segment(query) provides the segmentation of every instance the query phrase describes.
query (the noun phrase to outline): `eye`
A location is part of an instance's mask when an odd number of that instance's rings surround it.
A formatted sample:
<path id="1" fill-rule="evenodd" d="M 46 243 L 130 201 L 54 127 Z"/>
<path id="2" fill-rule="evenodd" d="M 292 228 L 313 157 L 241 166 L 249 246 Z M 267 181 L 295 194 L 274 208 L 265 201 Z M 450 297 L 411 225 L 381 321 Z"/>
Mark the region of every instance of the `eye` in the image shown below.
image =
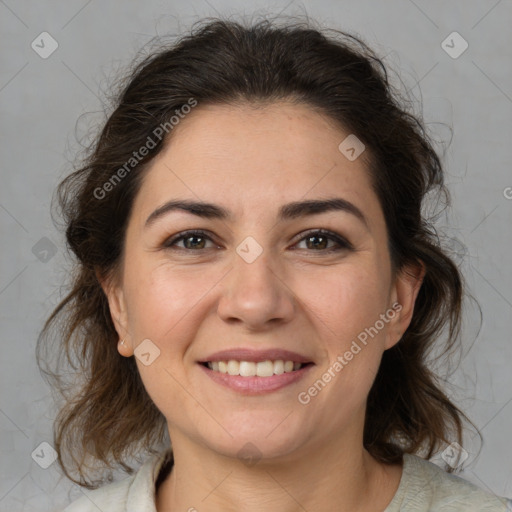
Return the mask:
<path id="1" fill-rule="evenodd" d="M 169 239 L 164 242 L 164 248 L 176 248 L 179 250 L 203 250 L 208 248 L 205 245 L 207 241 L 213 241 L 204 231 L 200 230 L 192 230 L 183 232 Z M 180 247 L 179 248 L 178 243 L 184 241 L 184 246 Z"/>
<path id="2" fill-rule="evenodd" d="M 319 229 L 321 230 L 312 230 L 305 236 L 299 240 L 298 244 L 305 242 L 307 250 L 313 248 L 313 252 L 321 252 L 328 253 L 343 250 L 352 250 L 353 248 L 349 242 L 340 236 L 330 231 Z M 334 246 L 328 247 L 329 242 L 334 242 Z"/>

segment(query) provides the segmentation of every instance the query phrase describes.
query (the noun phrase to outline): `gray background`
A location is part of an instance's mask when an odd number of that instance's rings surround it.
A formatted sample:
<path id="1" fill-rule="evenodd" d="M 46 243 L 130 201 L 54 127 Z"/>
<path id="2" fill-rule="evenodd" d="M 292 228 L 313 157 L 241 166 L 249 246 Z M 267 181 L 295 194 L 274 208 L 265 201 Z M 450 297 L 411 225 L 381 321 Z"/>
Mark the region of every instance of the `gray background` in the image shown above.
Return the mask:
<path id="1" fill-rule="evenodd" d="M 179 33 L 200 17 L 241 13 L 306 14 L 331 27 L 352 31 L 364 37 L 402 77 L 402 88 L 423 102 L 423 111 L 431 134 L 438 140 L 447 170 L 447 178 L 453 197 L 453 210 L 438 224 L 468 246 L 464 259 L 457 256 L 470 288 L 482 307 L 484 320 L 478 333 L 478 310 L 471 303 L 466 316 L 465 348 L 458 369 L 449 378 L 451 395 L 482 431 L 485 443 L 478 458 L 470 435 L 465 447 L 470 454 L 461 476 L 502 496 L 512 497 L 512 374 L 510 370 L 511 355 L 512 277 L 510 270 L 510 227 L 512 216 L 512 176 L 510 172 L 512 95 L 511 36 L 512 4 L 510 0 L 451 1 L 401 0 L 388 1 L 366 0 L 248 3 L 243 7 L 233 0 L 192 1 L 179 3 L 170 1 L 26 1 L 0 0 L 1 53 L 0 82 L 1 136 L 0 228 L 2 240 L 0 266 L 1 353 L 0 392 L 0 511 L 56 511 L 83 492 L 62 477 L 55 463 L 43 470 L 33 453 L 49 453 L 43 442 L 52 443 L 51 423 L 55 413 L 50 392 L 37 370 L 34 353 L 37 336 L 44 320 L 59 298 L 66 260 L 63 239 L 50 219 L 50 200 L 56 184 L 68 172 L 77 148 L 76 136 L 82 137 L 102 119 L 102 95 L 119 66 L 126 65 L 153 36 Z M 45 30 L 59 43 L 56 51 L 44 60 L 30 45 Z M 458 58 L 452 58 L 440 44 L 455 30 L 470 44 Z M 441 452 L 431 461 L 442 464 Z M 447 43 L 459 50 L 459 42 Z M 83 112 L 91 113 L 77 122 Z"/>

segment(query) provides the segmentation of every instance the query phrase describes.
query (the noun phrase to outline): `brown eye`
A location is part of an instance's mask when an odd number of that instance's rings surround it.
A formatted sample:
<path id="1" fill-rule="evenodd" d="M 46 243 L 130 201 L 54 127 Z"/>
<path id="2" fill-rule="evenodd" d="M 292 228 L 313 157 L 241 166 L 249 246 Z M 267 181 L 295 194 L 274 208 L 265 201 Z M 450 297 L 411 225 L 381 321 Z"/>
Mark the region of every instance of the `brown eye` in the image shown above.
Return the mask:
<path id="1" fill-rule="evenodd" d="M 314 252 L 330 252 L 349 249 L 353 249 L 350 243 L 341 237 L 329 231 L 323 230 L 310 231 L 309 233 L 299 241 L 299 243 L 306 242 L 306 249 L 311 250 Z M 328 246 L 331 241 L 335 245 Z"/>
<path id="2" fill-rule="evenodd" d="M 169 248 L 181 250 L 191 250 L 189 251 L 202 250 L 209 248 L 205 246 L 208 241 L 212 241 L 210 237 L 206 235 L 206 233 L 202 231 L 195 230 L 181 233 L 175 236 L 168 240 L 164 243 L 164 247 Z M 177 245 L 183 241 L 183 246 L 179 246 Z"/>

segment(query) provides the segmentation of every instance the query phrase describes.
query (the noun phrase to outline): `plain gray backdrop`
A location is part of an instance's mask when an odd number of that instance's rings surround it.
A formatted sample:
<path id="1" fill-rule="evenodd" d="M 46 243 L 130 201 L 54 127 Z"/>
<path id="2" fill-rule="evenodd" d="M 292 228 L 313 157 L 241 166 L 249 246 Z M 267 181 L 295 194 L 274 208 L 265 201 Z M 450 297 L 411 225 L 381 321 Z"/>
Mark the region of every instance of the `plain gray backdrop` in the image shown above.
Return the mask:
<path id="1" fill-rule="evenodd" d="M 422 103 L 424 118 L 442 153 L 454 208 L 440 220 L 439 227 L 468 247 L 463 258 L 457 245 L 451 244 L 470 289 L 482 308 L 483 322 L 479 331 L 478 309 L 471 304 L 465 317 L 464 352 L 454 374 L 442 374 L 451 384 L 447 392 L 479 427 L 485 440 L 479 456 L 471 434 L 464 447 L 469 454 L 461 476 L 501 496 L 512 497 L 512 366 L 512 290 L 510 225 L 512 220 L 512 174 L 510 170 L 512 135 L 512 2 L 508 0 L 435 1 L 417 0 L 329 0 L 294 2 L 236 2 L 232 0 L 148 1 L 44 1 L 0 0 L 1 54 L 0 81 L 1 137 L 0 227 L 2 244 L 0 266 L 1 356 L 0 391 L 0 511 L 58 511 L 83 492 L 61 476 L 56 463 L 51 463 L 52 421 L 56 413 L 49 389 L 36 369 L 35 344 L 45 318 L 59 299 L 65 276 L 66 255 L 63 235 L 57 231 L 50 217 L 50 199 L 59 180 L 71 170 L 70 164 L 78 147 L 76 139 L 102 117 L 103 94 L 118 68 L 126 65 L 152 37 L 182 33 L 203 16 L 270 14 L 307 14 L 324 25 L 357 33 L 365 39 L 401 77 L 403 89 Z M 430 460 L 443 465 L 442 452 Z M 78 122 L 82 113 L 94 113 Z"/>

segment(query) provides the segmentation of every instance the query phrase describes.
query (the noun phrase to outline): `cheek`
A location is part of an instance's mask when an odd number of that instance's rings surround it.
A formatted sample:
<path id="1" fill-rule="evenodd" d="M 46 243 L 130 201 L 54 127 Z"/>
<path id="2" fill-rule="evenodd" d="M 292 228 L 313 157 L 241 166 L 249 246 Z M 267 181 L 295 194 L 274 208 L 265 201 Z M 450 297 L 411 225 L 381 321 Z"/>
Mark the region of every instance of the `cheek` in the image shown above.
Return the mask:
<path id="1" fill-rule="evenodd" d="M 162 264 L 154 269 L 134 268 L 126 286 L 128 290 L 127 305 L 130 325 L 134 334 L 137 338 L 144 337 L 153 338 L 163 344 L 169 336 L 183 324 L 187 324 L 187 317 L 194 308 L 200 308 L 201 298 L 212 288 L 211 279 L 205 277 L 209 273 L 202 272 L 177 270 L 168 264 Z"/>
<path id="2" fill-rule="evenodd" d="M 335 423 L 362 405 L 372 385 L 379 367 L 383 350 L 383 343 L 388 324 L 381 320 L 381 315 L 389 311 L 388 303 L 389 287 L 388 275 L 377 264 L 359 265 L 354 264 L 344 267 L 324 278 L 322 288 L 316 288 L 315 294 L 310 296 L 310 307 L 316 307 L 315 316 L 319 319 L 317 323 L 324 334 L 324 346 L 327 353 L 321 378 L 328 390 L 321 399 L 333 405 L 333 422 Z"/>
<path id="3" fill-rule="evenodd" d="M 329 272 L 324 269 L 308 276 L 303 273 L 297 281 L 294 290 L 306 309 L 313 313 L 312 319 L 325 334 L 325 339 L 329 341 L 330 350 L 342 348 L 366 328 L 372 326 L 386 310 L 389 291 L 387 283 L 387 278 L 375 264 L 363 264 L 354 262 L 354 264 L 341 265 Z"/>
<path id="4" fill-rule="evenodd" d="M 195 336 L 200 324 L 200 316 L 205 304 L 201 300 L 213 286 L 205 276 L 205 271 L 199 272 L 179 270 L 166 263 L 152 268 L 134 267 L 125 285 L 128 291 L 127 303 L 128 307 L 130 331 L 134 341 L 134 349 L 145 339 L 151 340 L 158 348 L 159 354 L 150 365 L 146 365 L 135 356 L 136 363 L 145 388 L 153 401 L 166 417 L 177 421 L 180 417 L 178 404 L 187 404 L 187 395 L 183 393 L 183 384 L 186 380 L 186 366 L 190 361 L 186 358 L 187 350 Z"/>
<path id="5" fill-rule="evenodd" d="M 323 396 L 318 401 L 332 405 L 334 423 L 361 406 L 370 389 L 380 365 L 387 324 L 380 321 L 381 315 L 388 310 L 387 301 L 389 291 L 387 277 L 375 261 L 369 261 L 364 265 L 360 262 L 339 266 L 336 271 L 323 274 L 318 272 L 314 279 L 306 279 L 302 276 L 298 296 L 305 298 L 305 309 L 311 311 L 311 321 L 315 323 L 325 356 L 322 366 L 321 383 L 308 383 L 317 387 L 311 390 L 313 394 L 317 392 Z M 326 392 L 319 392 L 325 384 Z M 379 329 L 375 329 L 376 321 Z"/>

